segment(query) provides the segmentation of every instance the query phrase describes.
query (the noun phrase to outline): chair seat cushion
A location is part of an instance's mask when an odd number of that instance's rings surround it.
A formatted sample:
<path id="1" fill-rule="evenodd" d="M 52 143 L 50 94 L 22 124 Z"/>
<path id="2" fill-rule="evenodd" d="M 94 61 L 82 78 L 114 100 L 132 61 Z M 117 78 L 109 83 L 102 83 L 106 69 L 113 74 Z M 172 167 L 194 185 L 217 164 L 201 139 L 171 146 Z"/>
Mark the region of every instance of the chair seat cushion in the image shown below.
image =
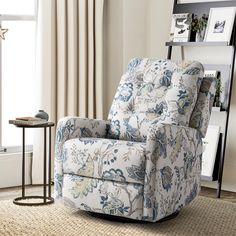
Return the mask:
<path id="1" fill-rule="evenodd" d="M 137 183 L 144 184 L 145 166 L 145 143 L 118 140 L 95 138 L 77 138 L 66 141 L 63 147 L 63 172 L 67 174 L 72 174 L 105 180 L 106 179 L 120 182 Z"/>

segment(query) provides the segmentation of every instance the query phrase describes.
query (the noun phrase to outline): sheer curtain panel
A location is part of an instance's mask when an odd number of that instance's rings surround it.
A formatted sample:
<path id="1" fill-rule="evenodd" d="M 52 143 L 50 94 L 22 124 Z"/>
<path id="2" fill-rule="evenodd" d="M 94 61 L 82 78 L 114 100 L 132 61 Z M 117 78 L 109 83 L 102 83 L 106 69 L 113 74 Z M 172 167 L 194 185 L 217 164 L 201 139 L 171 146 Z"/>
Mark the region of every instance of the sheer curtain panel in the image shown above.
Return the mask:
<path id="1" fill-rule="evenodd" d="M 40 0 L 39 3 L 37 41 L 37 84 L 35 93 L 37 97 L 38 105 L 38 109 L 43 109 L 49 113 L 50 121 L 56 122 L 61 118 L 65 116 L 77 116 L 93 118 L 103 118 L 103 103 L 102 99 L 103 77 L 103 14 L 104 0 Z M 32 171 L 32 180 L 33 184 L 41 184 L 43 180 L 42 172 L 43 166 L 43 139 L 41 131 L 36 131 L 34 139 L 34 147 Z M 54 136 L 53 138 L 53 147 L 54 145 Z"/>

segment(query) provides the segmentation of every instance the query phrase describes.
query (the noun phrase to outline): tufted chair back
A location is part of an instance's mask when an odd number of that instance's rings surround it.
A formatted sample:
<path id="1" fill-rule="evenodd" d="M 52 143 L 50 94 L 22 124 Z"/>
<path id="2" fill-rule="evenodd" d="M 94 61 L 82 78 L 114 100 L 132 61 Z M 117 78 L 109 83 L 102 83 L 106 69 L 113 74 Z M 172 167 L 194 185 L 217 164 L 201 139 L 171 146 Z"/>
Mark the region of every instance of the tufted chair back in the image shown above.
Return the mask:
<path id="1" fill-rule="evenodd" d="M 150 124 L 159 122 L 178 125 L 189 126 L 198 129 L 203 137 L 205 134 L 205 126 L 208 122 L 209 118 L 199 116 L 199 112 L 202 107 L 198 102 L 200 88 L 203 80 L 203 66 L 198 62 L 183 62 L 177 63 L 170 60 L 163 60 L 143 58 L 134 58 L 129 62 L 127 72 L 123 75 L 118 88 L 111 107 L 108 118 L 111 122 L 109 133 L 109 138 L 141 142 L 146 140 L 147 135 Z M 212 104 L 209 101 L 209 95 L 203 92 L 201 97 L 201 103 L 206 100 L 204 109 L 210 109 Z M 203 88 L 210 90 L 212 87 L 208 79 Z M 198 109 L 194 108 L 198 103 Z"/>

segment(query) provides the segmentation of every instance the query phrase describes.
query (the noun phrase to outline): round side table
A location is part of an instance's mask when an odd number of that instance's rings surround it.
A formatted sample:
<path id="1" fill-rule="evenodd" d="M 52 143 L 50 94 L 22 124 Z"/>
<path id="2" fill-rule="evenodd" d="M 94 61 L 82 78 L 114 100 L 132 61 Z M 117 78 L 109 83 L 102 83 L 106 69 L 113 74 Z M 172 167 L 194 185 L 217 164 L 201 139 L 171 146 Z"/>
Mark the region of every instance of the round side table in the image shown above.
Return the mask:
<path id="1" fill-rule="evenodd" d="M 21 128 L 22 128 L 22 196 L 20 197 L 15 198 L 13 201 L 14 204 L 18 205 L 31 206 L 35 206 L 51 204 L 54 202 L 54 198 L 51 197 L 51 129 L 55 124 L 52 122 L 46 122 L 48 123 L 37 125 L 15 125 L 16 127 Z M 26 196 L 25 193 L 25 129 L 27 129 L 28 128 L 43 128 L 44 130 L 44 155 L 43 176 L 43 196 Z M 47 192 L 47 128 L 49 129 L 48 152 L 48 195 Z M 39 202 L 24 202 L 24 200 L 28 200 L 29 199 L 40 199 L 43 201 Z"/>

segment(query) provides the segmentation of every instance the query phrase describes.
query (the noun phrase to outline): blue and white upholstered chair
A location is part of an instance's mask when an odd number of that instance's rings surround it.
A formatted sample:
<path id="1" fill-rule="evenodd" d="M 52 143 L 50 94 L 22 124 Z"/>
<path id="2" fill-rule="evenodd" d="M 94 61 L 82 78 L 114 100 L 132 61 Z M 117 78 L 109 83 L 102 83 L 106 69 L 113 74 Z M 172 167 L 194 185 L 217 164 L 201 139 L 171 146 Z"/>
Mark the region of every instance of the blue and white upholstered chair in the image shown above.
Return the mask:
<path id="1" fill-rule="evenodd" d="M 199 193 L 200 187 L 202 145 L 202 139 L 205 135 L 207 129 L 215 92 L 215 81 L 208 78 L 203 78 L 203 66 L 198 62 L 183 62 L 177 63 L 173 61 L 142 58 L 135 58 L 129 63 L 127 72 L 123 75 L 116 94 L 107 120 L 100 120 L 75 117 L 68 117 L 61 119 L 58 123 L 56 134 L 55 167 L 55 199 L 61 199 L 70 206 L 88 211 L 139 220 L 155 222 L 178 211 L 193 200 Z"/>

